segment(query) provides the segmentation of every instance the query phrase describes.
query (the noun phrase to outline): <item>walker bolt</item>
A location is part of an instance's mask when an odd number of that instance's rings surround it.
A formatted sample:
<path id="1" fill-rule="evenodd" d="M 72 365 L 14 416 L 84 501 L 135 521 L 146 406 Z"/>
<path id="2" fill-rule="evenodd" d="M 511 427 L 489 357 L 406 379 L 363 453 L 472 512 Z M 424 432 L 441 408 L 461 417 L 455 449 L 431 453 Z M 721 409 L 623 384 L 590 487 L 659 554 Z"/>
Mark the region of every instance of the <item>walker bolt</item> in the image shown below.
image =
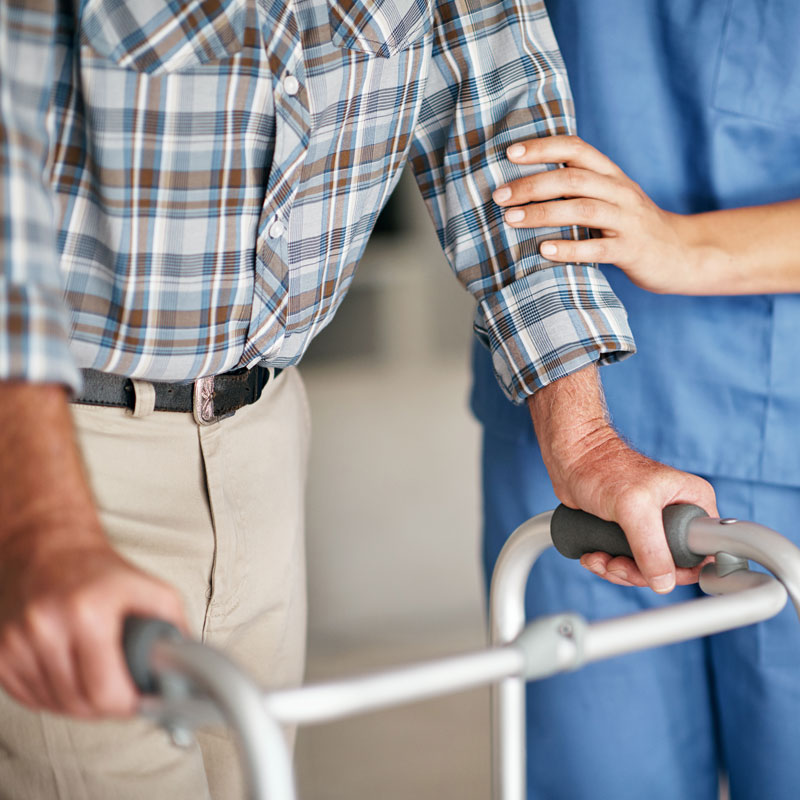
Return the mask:
<path id="1" fill-rule="evenodd" d="M 174 746 L 183 749 L 188 749 L 194 742 L 194 738 L 190 729 L 180 725 L 168 725 L 167 731 Z"/>
<path id="2" fill-rule="evenodd" d="M 557 630 L 560 635 L 566 638 L 572 638 L 574 634 L 574 630 L 572 624 L 565 621 L 560 623 Z"/>

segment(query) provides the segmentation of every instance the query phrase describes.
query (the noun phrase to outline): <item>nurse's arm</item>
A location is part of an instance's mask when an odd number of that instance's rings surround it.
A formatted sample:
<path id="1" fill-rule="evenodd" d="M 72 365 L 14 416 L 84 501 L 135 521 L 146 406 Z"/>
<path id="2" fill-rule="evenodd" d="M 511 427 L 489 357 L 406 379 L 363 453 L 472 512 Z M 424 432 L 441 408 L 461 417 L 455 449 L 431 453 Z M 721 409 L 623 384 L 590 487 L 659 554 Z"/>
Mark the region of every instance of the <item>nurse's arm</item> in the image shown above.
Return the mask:
<path id="1" fill-rule="evenodd" d="M 554 382 L 536 392 L 528 402 L 540 448 L 557 497 L 568 506 L 582 509 L 608 520 L 617 521 L 625 532 L 635 558 L 612 557 L 604 553 L 594 553 L 581 558 L 582 565 L 612 582 L 625 585 L 649 586 L 659 592 L 668 592 L 677 584 L 692 583 L 698 581 L 699 569 L 676 569 L 666 542 L 661 512 L 666 505 L 681 502 L 697 504 L 713 516 L 718 516 L 713 488 L 703 479 L 650 460 L 629 447 L 614 430 L 608 418 L 596 366 L 590 366 Z"/>
<path id="2" fill-rule="evenodd" d="M 521 142 L 508 148 L 508 158 L 518 164 L 565 163 L 567 168 L 538 173 L 496 189 L 493 199 L 506 209 L 506 224 L 521 228 L 563 225 L 583 225 L 597 230 L 598 237 L 583 241 L 550 241 L 540 244 L 540 253 L 553 262 L 599 262 L 616 264 L 640 287 L 658 293 L 697 295 L 726 295 L 800 292 L 800 200 L 689 215 L 676 214 L 661 209 L 610 159 L 577 137 L 557 136 Z"/>

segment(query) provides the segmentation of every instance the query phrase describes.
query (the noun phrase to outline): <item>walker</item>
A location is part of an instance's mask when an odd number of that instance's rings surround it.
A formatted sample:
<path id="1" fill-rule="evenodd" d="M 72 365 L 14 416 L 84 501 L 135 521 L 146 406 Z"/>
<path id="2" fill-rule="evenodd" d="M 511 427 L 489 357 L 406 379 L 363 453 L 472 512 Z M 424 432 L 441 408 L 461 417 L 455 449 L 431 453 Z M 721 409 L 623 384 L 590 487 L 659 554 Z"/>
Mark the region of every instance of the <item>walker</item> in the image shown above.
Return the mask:
<path id="1" fill-rule="evenodd" d="M 525 682 L 580 668 L 589 663 L 627 653 L 707 635 L 765 620 L 781 612 L 789 595 L 800 616 L 800 550 L 776 532 L 752 522 L 710 518 L 695 506 L 675 505 L 664 510 L 665 531 L 677 566 L 696 566 L 707 554 L 717 557 L 701 571 L 700 587 L 708 596 L 675 605 L 591 623 L 571 612 L 538 618 L 525 625 L 524 592 L 530 571 L 537 558 L 551 545 L 570 558 L 600 550 L 616 555 L 631 555 L 620 527 L 563 506 L 528 520 L 515 531 L 500 554 L 492 579 L 490 604 L 491 646 L 486 649 L 349 678 L 288 689 L 263 691 L 224 655 L 205 645 L 182 638 L 172 626 L 159 621 L 132 618 L 126 621 L 125 648 L 131 673 L 143 694 L 139 712 L 166 728 L 177 742 L 190 736 L 194 728 L 224 722 L 235 730 L 250 800 L 298 800 L 291 759 L 280 725 L 305 725 L 324 722 L 486 685 L 492 684 L 493 797 L 497 800 L 525 800 Z M 763 565 L 772 575 L 750 571 L 748 559 Z"/>

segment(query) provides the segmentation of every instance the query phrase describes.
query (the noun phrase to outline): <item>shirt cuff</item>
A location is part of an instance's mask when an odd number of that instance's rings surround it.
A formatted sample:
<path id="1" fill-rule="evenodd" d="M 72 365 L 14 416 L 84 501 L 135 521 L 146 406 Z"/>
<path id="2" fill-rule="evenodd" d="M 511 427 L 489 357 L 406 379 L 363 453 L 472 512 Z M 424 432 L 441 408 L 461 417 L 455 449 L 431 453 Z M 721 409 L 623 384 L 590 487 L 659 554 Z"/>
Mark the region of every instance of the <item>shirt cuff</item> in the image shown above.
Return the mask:
<path id="1" fill-rule="evenodd" d="M 79 393 L 82 385 L 81 375 L 69 350 L 68 322 L 64 304 L 59 292 L 38 286 L 20 286 L 0 280 L 0 380 L 18 380 L 36 383 L 52 383 L 64 385 L 74 393 Z"/>
<path id="2" fill-rule="evenodd" d="M 490 350 L 496 376 L 507 397 L 516 404 L 521 404 L 537 390 L 593 363 L 607 364 L 620 360 L 635 352 L 635 345 L 624 308 L 612 290 L 602 272 L 595 266 L 566 264 L 547 267 L 530 274 L 480 300 L 475 325 L 476 332 Z"/>

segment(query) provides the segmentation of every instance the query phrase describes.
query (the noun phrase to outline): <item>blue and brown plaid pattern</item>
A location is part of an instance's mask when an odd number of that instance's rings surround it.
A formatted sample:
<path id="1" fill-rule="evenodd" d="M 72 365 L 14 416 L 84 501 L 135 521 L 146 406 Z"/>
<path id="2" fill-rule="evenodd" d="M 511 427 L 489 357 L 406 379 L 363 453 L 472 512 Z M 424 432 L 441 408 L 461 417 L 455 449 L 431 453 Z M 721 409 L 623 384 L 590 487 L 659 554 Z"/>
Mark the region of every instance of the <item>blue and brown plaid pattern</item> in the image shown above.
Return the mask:
<path id="1" fill-rule="evenodd" d="M 0 258 L 2 265 L 0 377 L 79 384 L 77 366 L 155 380 L 187 380 L 261 362 L 280 367 L 296 363 L 343 299 L 378 213 L 409 158 L 455 275 L 477 300 L 476 328 L 492 348 L 497 372 L 508 394 L 518 401 L 539 387 L 594 360 L 611 361 L 634 349 L 624 312 L 599 271 L 591 266 L 554 266 L 537 255 L 539 239 L 579 235 L 574 229 L 523 231 L 506 227 L 490 196 L 495 187 L 522 174 L 503 157 L 506 145 L 530 137 L 574 130 L 568 86 L 542 1 L 326 0 L 4 0 L 0 5 Z"/>

